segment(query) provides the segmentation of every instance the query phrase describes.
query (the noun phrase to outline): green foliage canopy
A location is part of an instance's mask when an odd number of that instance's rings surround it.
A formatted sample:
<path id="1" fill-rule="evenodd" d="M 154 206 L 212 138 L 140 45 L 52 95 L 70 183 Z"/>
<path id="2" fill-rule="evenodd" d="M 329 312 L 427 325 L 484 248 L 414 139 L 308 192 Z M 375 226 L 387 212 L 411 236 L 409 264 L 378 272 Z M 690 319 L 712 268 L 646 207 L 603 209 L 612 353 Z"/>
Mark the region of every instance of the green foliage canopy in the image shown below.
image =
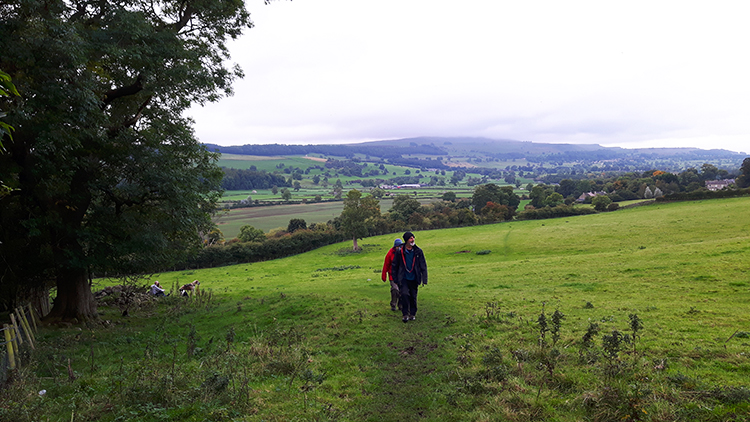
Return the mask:
<path id="1" fill-rule="evenodd" d="M 240 241 L 245 242 L 262 242 L 266 240 L 266 236 L 263 230 L 258 229 L 250 225 L 245 225 L 241 227 L 241 228 L 239 233 L 237 237 Z"/>
<path id="2" fill-rule="evenodd" d="M 420 202 L 416 199 L 408 195 L 402 195 L 404 194 L 395 196 L 392 208 L 389 211 L 392 220 L 398 220 L 406 222 L 408 221 L 412 214 L 418 211 L 421 206 Z"/>
<path id="3" fill-rule="evenodd" d="M 3 264 L 3 297 L 12 297 L 22 290 L 55 280 L 58 294 L 51 317 L 63 319 L 86 319 L 96 315 L 88 281 L 90 274 L 144 273 L 174 261 L 201 242 L 199 234 L 211 231 L 210 215 L 220 194 L 221 171 L 215 164 L 216 156 L 199 144 L 183 112 L 192 104 L 214 101 L 231 92 L 231 81 L 242 74 L 238 68 L 227 68 L 226 39 L 237 37 L 252 24 L 241 0 L 214 2 L 193 1 L 121 2 L 95 0 L 61 1 L 8 0 L 0 5 L 0 37 L 3 41 L 0 65 L 13 79 L 23 100 L 12 103 L 7 121 L 17 129 L 0 157 L 0 179 L 16 190 L 0 200 L 0 252 Z"/>
<path id="4" fill-rule="evenodd" d="M 506 186 L 500 187 L 492 183 L 487 184 L 481 185 L 475 187 L 472 197 L 472 203 L 475 213 L 480 214 L 484 206 L 489 202 L 501 205 L 505 205 L 514 211 L 520 203 L 520 198 L 513 192 L 513 188 L 510 186 Z"/>

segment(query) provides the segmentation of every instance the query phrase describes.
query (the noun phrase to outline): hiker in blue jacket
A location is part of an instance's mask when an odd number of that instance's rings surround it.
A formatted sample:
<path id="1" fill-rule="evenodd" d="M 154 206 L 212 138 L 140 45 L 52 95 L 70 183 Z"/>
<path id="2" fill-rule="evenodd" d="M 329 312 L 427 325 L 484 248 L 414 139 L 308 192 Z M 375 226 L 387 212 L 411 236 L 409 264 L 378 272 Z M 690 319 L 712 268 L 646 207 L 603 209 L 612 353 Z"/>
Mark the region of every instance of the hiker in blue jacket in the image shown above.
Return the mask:
<path id="1" fill-rule="evenodd" d="M 426 263 L 423 252 L 415 243 L 415 236 L 410 232 L 406 232 L 403 237 L 404 245 L 395 251 L 392 263 L 392 273 L 395 281 L 399 284 L 399 288 L 401 296 L 402 314 L 402 321 L 405 323 L 411 320 L 415 320 L 417 309 L 417 300 L 418 288 L 419 284 L 426 285 L 428 280 Z"/>

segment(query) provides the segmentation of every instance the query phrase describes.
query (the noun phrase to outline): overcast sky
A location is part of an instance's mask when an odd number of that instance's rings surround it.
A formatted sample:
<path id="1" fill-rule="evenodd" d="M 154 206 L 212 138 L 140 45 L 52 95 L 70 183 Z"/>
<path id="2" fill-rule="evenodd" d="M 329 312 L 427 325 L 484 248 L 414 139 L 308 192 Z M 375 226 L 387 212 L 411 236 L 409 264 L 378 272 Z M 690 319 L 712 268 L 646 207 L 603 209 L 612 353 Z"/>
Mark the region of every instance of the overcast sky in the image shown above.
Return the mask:
<path id="1" fill-rule="evenodd" d="M 196 120 L 196 133 L 202 142 L 222 145 L 339 143 L 424 136 L 470 136 L 552 143 L 581 143 L 626 147 L 693 147 L 750 152 L 750 74 L 748 4 L 744 2 L 629 1 L 625 2 L 594 1 L 410 0 L 309 0 L 277 1 L 265 6 L 262 0 L 245 0 L 255 26 L 229 46 L 233 62 L 243 67 L 246 77 L 235 82 L 235 95 L 203 107 L 197 106 L 188 113 Z"/>

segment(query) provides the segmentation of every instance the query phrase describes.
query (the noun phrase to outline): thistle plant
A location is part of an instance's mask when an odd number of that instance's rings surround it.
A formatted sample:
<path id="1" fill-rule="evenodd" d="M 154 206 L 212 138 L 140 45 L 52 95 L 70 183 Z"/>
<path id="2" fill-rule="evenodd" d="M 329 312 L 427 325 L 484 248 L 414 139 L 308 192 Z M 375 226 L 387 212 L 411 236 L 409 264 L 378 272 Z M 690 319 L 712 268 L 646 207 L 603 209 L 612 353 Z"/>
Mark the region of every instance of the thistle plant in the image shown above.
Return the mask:
<path id="1" fill-rule="evenodd" d="M 630 324 L 630 328 L 632 332 L 632 338 L 633 350 L 634 362 L 637 355 L 636 344 L 636 340 L 640 337 L 639 332 L 643 327 L 643 325 L 637 314 L 630 314 L 629 316 Z"/>
<path id="2" fill-rule="evenodd" d="M 546 343 L 546 334 L 549 330 L 547 319 L 544 308 L 545 304 L 544 301 L 542 305 L 542 310 L 537 320 L 537 324 L 539 331 L 539 343 L 540 347 L 544 347 Z"/>
<path id="3" fill-rule="evenodd" d="M 558 310 L 555 311 L 551 318 L 552 324 L 551 332 L 553 343 L 553 347 L 555 347 L 560 338 L 560 334 L 561 324 L 562 320 L 565 319 L 565 315 Z"/>

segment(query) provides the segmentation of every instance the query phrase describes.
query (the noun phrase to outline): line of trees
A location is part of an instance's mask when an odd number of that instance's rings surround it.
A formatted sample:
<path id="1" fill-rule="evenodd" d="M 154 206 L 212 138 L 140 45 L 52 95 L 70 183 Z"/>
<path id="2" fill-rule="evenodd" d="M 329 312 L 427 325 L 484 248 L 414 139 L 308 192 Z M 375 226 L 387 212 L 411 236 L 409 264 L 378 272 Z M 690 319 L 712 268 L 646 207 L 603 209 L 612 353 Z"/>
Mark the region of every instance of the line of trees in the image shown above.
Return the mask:
<path id="1" fill-rule="evenodd" d="M 274 186 L 281 187 L 292 187 L 292 184 L 288 181 L 286 177 L 262 171 L 237 169 L 222 167 L 224 174 L 221 184 L 222 188 L 228 190 L 270 189 Z"/>

